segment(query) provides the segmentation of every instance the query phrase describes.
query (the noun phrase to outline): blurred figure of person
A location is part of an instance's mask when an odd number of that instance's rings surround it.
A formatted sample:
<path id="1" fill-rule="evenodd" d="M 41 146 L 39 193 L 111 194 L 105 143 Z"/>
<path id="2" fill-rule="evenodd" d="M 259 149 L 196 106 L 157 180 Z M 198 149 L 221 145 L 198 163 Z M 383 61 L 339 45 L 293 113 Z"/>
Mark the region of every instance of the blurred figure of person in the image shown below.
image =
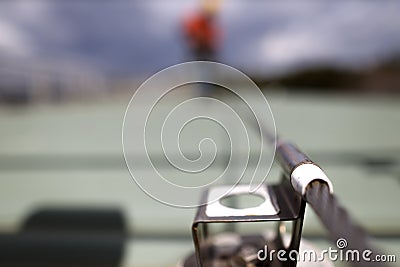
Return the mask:
<path id="1" fill-rule="evenodd" d="M 201 61 L 216 61 L 221 37 L 221 31 L 217 21 L 217 17 L 220 7 L 220 1 L 216 0 L 203 0 L 199 9 L 195 12 L 189 14 L 184 18 L 183 25 L 183 34 L 185 43 L 188 50 L 190 60 Z M 213 86 L 209 84 L 201 84 L 200 88 L 201 92 L 201 96 L 209 96 Z M 208 80 L 210 77 L 210 73 L 203 69 L 199 71 L 203 80 Z"/>
<path id="2" fill-rule="evenodd" d="M 220 34 L 221 32 L 216 20 L 220 6 L 220 2 L 217 0 L 202 0 L 201 6 L 197 12 L 188 15 L 184 20 L 183 25 L 184 37 L 192 60 L 198 60 L 215 61 L 217 57 L 217 53 L 220 40 Z"/>

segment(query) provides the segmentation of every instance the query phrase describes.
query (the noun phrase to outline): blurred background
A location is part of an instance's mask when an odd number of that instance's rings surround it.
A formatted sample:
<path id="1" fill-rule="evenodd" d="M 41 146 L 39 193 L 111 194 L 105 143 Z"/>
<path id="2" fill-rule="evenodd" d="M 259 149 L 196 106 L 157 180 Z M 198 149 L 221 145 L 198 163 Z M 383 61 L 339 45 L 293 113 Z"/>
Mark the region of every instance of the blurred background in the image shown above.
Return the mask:
<path id="1" fill-rule="evenodd" d="M 23 251 L 30 262 L 53 255 L 49 261 L 82 261 L 88 266 L 172 266 L 193 250 L 190 229 L 195 210 L 173 208 L 156 202 L 141 191 L 130 176 L 123 158 L 121 140 L 123 115 L 130 99 L 138 86 L 153 74 L 171 65 L 194 59 L 198 56 L 188 40 L 187 20 L 206 9 L 203 2 L 198 0 L 107 1 L 103 0 L 56 1 L 46 0 L 2 0 L 0 4 L 0 245 L 0 261 L 13 261 Z M 230 65 L 244 72 L 256 82 L 268 99 L 275 117 L 277 131 L 297 144 L 326 170 L 342 203 L 371 234 L 376 244 L 388 253 L 400 255 L 400 214 L 397 205 L 400 197 L 400 1 L 263 1 L 223 0 L 212 11 L 215 42 L 211 59 Z M 307 210 L 304 236 L 322 248 L 328 247 L 326 233 L 311 210 Z M 279 166 L 273 166 L 268 182 L 279 177 Z M 64 257 L 60 250 L 75 257 Z M 38 248 L 42 248 L 55 253 L 44 253 Z"/>

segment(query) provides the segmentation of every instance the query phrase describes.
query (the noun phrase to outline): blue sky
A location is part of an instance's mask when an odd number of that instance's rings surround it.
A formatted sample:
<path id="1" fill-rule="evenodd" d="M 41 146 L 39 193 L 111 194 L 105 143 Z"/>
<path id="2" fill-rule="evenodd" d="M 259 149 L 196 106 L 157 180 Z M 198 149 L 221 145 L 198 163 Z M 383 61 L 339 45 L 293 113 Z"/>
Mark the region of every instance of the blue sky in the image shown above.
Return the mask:
<path id="1" fill-rule="evenodd" d="M 172 64 L 185 61 L 185 54 L 179 27 L 184 13 L 197 8 L 198 0 L 160 0 L 138 1 L 117 0 L 113 1 L 99 0 L 70 1 L 66 0 L 2 0 L 0 4 L 0 55 L 22 60 L 54 62 L 68 62 L 85 65 L 107 72 L 125 74 L 154 72 Z M 221 61 L 246 71 L 270 74 L 323 63 L 353 67 L 358 67 L 375 63 L 400 52 L 400 1 L 367 1 L 330 1 L 326 0 L 314 1 L 265 1 L 225 0 L 222 5 L 219 21 L 223 29 L 224 35 L 220 57 Z"/>

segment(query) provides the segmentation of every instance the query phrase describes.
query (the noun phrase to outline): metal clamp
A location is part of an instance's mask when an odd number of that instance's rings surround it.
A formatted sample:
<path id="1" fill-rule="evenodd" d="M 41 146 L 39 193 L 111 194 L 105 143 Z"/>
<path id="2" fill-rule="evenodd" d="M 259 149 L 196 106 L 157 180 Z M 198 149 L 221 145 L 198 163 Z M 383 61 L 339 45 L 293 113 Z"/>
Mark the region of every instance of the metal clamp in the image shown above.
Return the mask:
<path id="1" fill-rule="evenodd" d="M 305 202 L 301 196 L 295 191 L 287 178 L 283 177 L 280 184 L 264 185 L 255 193 L 265 199 L 259 206 L 242 209 L 236 209 L 225 206 L 219 201 L 205 205 L 199 207 L 192 225 L 192 232 L 195 249 L 195 253 L 197 262 L 197 266 L 209 266 L 208 262 L 215 256 L 218 244 L 214 243 L 210 244 L 210 240 L 214 240 L 210 234 L 208 229 L 210 225 L 218 223 L 224 223 L 228 224 L 237 223 L 272 222 L 293 221 L 293 228 L 289 244 L 287 247 L 283 245 L 282 238 L 279 229 L 280 224 L 278 224 L 276 236 L 279 240 L 272 240 L 275 246 L 283 249 L 298 250 L 300 243 L 303 222 L 305 209 Z M 249 193 L 247 185 L 240 185 L 224 197 Z M 213 199 L 213 195 L 226 188 L 222 187 L 215 187 L 203 193 L 203 200 Z M 286 266 L 295 266 L 297 262 L 291 262 Z M 245 240 L 249 240 L 249 237 L 244 236 L 240 237 Z"/>

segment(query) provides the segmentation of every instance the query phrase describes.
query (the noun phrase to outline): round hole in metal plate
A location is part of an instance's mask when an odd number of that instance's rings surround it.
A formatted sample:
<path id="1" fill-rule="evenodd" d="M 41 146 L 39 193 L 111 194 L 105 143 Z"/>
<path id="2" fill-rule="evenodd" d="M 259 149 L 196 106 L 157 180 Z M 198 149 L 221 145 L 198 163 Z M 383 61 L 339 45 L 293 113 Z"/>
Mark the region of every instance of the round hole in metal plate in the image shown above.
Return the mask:
<path id="1" fill-rule="evenodd" d="M 226 196 L 221 199 L 220 198 L 220 203 L 224 206 L 229 207 L 227 208 L 242 209 L 251 208 L 256 207 L 260 205 L 265 201 L 264 197 L 258 194 L 243 193 L 241 194 L 234 194 Z"/>

